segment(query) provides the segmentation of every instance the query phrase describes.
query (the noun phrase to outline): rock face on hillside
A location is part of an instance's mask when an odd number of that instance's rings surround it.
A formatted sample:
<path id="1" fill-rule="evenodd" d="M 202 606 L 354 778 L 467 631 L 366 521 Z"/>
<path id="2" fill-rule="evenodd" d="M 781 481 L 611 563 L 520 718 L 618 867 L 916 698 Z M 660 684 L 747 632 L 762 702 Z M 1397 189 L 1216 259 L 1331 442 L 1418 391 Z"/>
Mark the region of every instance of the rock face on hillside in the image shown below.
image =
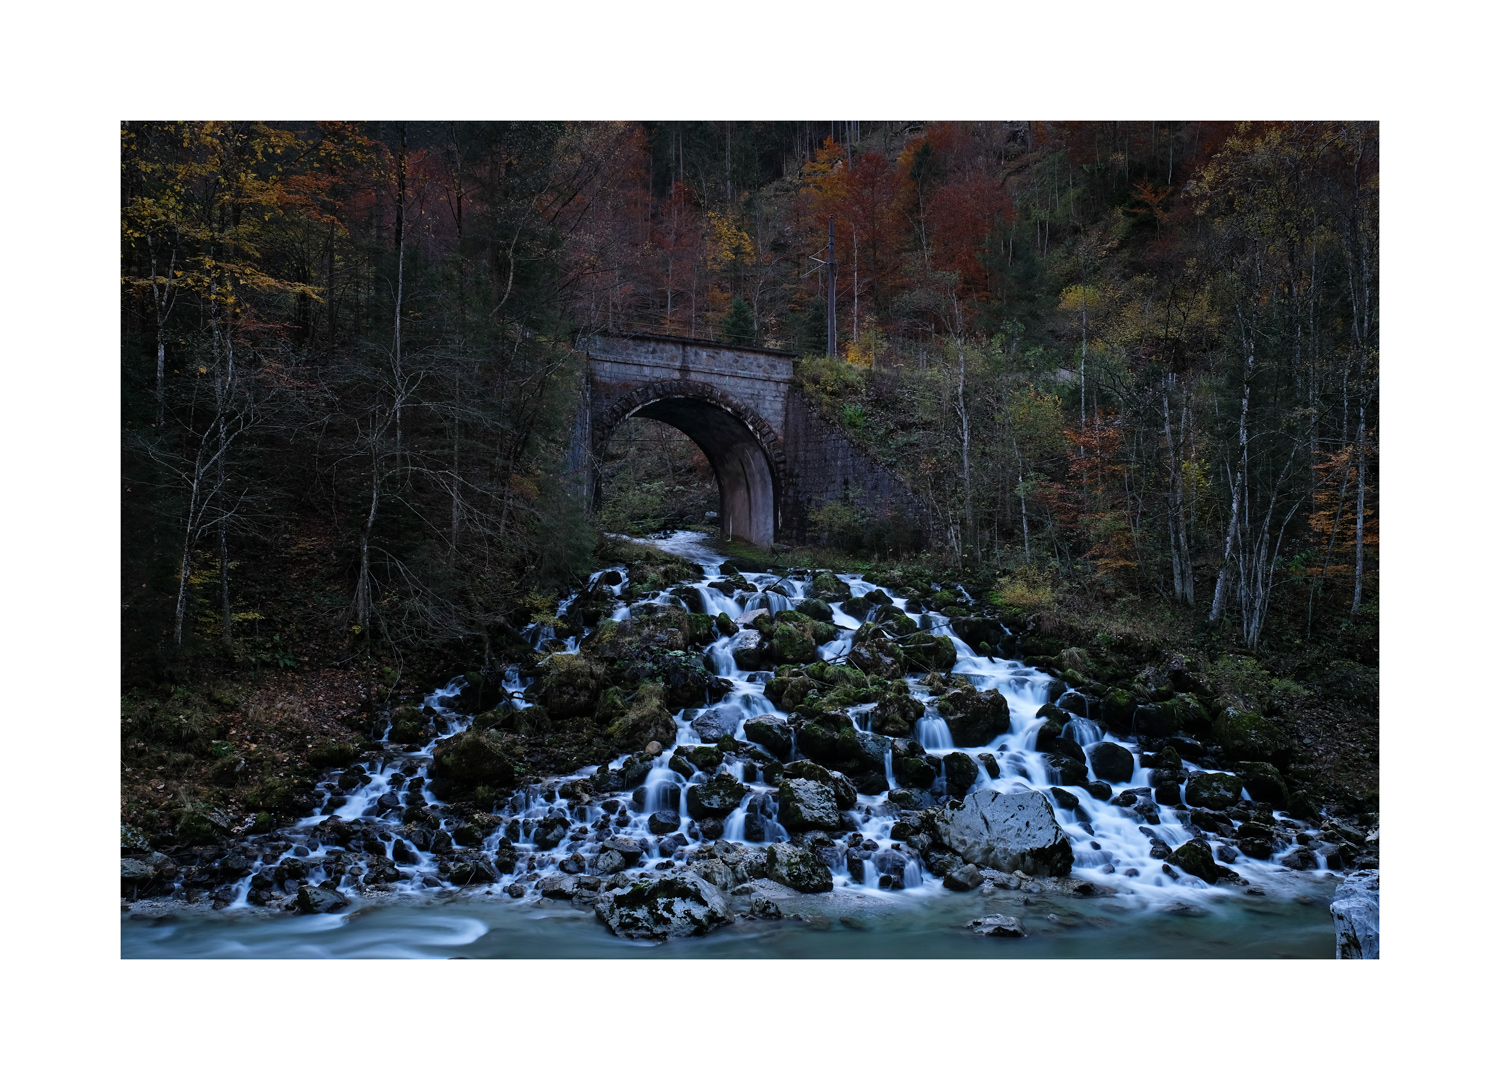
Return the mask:
<path id="1" fill-rule="evenodd" d="M 1071 871 L 1073 859 L 1071 846 L 1055 818 L 1051 804 L 1041 792 L 1035 790 L 1011 794 L 985 790 L 967 796 L 959 808 L 941 810 L 934 816 L 934 830 L 939 840 L 970 863 L 1007 872 L 1019 870 L 1032 875 L 1065 876 Z"/>
<path id="2" fill-rule="evenodd" d="M 1335 956 L 1340 959 L 1379 959 L 1379 869 L 1368 869 L 1354 872 L 1337 888 L 1330 910 L 1333 918 L 1336 939 Z"/>

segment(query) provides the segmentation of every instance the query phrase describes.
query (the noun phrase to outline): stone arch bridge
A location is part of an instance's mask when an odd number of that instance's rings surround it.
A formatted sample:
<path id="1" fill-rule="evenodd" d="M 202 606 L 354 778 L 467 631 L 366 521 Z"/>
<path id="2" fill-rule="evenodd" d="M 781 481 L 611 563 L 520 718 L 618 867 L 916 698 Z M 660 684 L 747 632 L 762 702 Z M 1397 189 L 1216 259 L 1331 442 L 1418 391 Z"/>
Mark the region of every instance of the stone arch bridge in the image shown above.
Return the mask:
<path id="1" fill-rule="evenodd" d="M 792 384 L 794 354 L 779 351 L 728 345 L 695 339 L 624 333 L 585 337 L 579 343 L 588 360 L 585 394 L 575 431 L 572 459 L 597 506 L 603 493 L 596 465 L 618 425 L 635 415 L 664 422 L 687 435 L 704 452 L 717 477 L 720 494 L 719 526 L 724 536 L 762 546 L 808 539 L 808 515 L 831 500 L 856 499 L 873 521 L 883 519 L 910 532 L 921 532 L 922 507 L 898 478 L 849 440 L 837 427 L 822 420 Z"/>

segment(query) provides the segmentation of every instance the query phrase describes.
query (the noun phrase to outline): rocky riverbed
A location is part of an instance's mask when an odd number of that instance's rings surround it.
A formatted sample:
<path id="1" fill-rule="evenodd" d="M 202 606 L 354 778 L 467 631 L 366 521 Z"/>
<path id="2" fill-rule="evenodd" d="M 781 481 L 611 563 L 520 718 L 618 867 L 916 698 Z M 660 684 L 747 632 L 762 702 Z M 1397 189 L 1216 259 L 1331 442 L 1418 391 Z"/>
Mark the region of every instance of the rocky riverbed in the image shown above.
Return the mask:
<path id="1" fill-rule="evenodd" d="M 958 583 L 733 563 L 680 533 L 639 557 L 606 569 L 524 632 L 533 651 L 516 663 L 466 674 L 380 718 L 370 740 L 320 748 L 330 762 L 300 821 L 255 835 L 175 850 L 123 850 L 122 894 L 135 915 L 219 911 L 205 926 L 250 926 L 236 912 L 345 919 L 374 909 L 483 904 L 590 915 L 592 931 L 640 941 L 745 934 L 750 925 L 848 920 L 869 925 L 916 904 L 953 915 L 969 937 L 1028 938 L 1062 920 L 1134 916 L 1145 924 L 1318 901 L 1327 927 L 1327 895 L 1344 873 L 1378 867 L 1378 819 L 1325 802 L 1297 779 L 1296 746 L 1284 723 L 1216 698 L 1189 664 L 1126 672 L 1076 646 L 1038 657 L 1040 635 L 1012 625 Z"/>

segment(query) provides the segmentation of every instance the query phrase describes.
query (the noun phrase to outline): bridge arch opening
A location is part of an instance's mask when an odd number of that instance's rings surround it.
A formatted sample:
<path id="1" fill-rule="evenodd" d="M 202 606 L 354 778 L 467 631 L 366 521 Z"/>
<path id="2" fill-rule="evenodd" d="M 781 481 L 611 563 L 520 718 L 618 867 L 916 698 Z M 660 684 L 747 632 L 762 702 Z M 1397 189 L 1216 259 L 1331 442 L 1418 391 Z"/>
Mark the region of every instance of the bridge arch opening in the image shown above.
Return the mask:
<path id="1" fill-rule="evenodd" d="M 719 492 L 718 525 L 723 537 L 741 540 L 767 548 L 776 540 L 781 481 L 772 454 L 753 427 L 729 408 L 705 397 L 666 395 L 635 404 L 599 431 L 596 445 L 602 453 L 624 421 L 636 417 L 662 422 L 687 436 L 702 452 L 712 469 Z M 602 479 L 596 473 L 593 499 L 596 509 L 602 502 Z"/>

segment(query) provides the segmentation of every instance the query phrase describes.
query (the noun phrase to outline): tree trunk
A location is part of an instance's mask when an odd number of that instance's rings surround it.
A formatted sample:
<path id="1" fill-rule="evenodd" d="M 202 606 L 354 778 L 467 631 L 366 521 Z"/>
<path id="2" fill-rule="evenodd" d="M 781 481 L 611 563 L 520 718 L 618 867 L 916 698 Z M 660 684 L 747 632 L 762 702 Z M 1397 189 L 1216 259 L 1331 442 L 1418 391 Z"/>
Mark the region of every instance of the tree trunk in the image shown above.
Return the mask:
<path id="1" fill-rule="evenodd" d="M 1358 613 L 1362 598 L 1362 583 L 1364 556 L 1363 545 L 1363 527 L 1365 492 L 1365 406 L 1362 402 L 1359 409 L 1359 428 L 1356 445 L 1357 465 L 1357 485 L 1354 523 L 1355 533 L 1355 571 L 1353 601 L 1350 614 Z"/>
<path id="2" fill-rule="evenodd" d="M 1229 580 L 1234 568 L 1231 560 L 1239 524 L 1245 479 L 1248 472 L 1248 449 L 1247 428 L 1250 385 L 1255 363 L 1253 342 L 1247 341 L 1243 378 L 1242 405 L 1238 434 L 1240 457 L 1239 468 L 1231 483 L 1231 517 L 1226 533 L 1223 557 L 1217 580 L 1209 622 L 1215 625 L 1221 620 L 1228 594 Z"/>

